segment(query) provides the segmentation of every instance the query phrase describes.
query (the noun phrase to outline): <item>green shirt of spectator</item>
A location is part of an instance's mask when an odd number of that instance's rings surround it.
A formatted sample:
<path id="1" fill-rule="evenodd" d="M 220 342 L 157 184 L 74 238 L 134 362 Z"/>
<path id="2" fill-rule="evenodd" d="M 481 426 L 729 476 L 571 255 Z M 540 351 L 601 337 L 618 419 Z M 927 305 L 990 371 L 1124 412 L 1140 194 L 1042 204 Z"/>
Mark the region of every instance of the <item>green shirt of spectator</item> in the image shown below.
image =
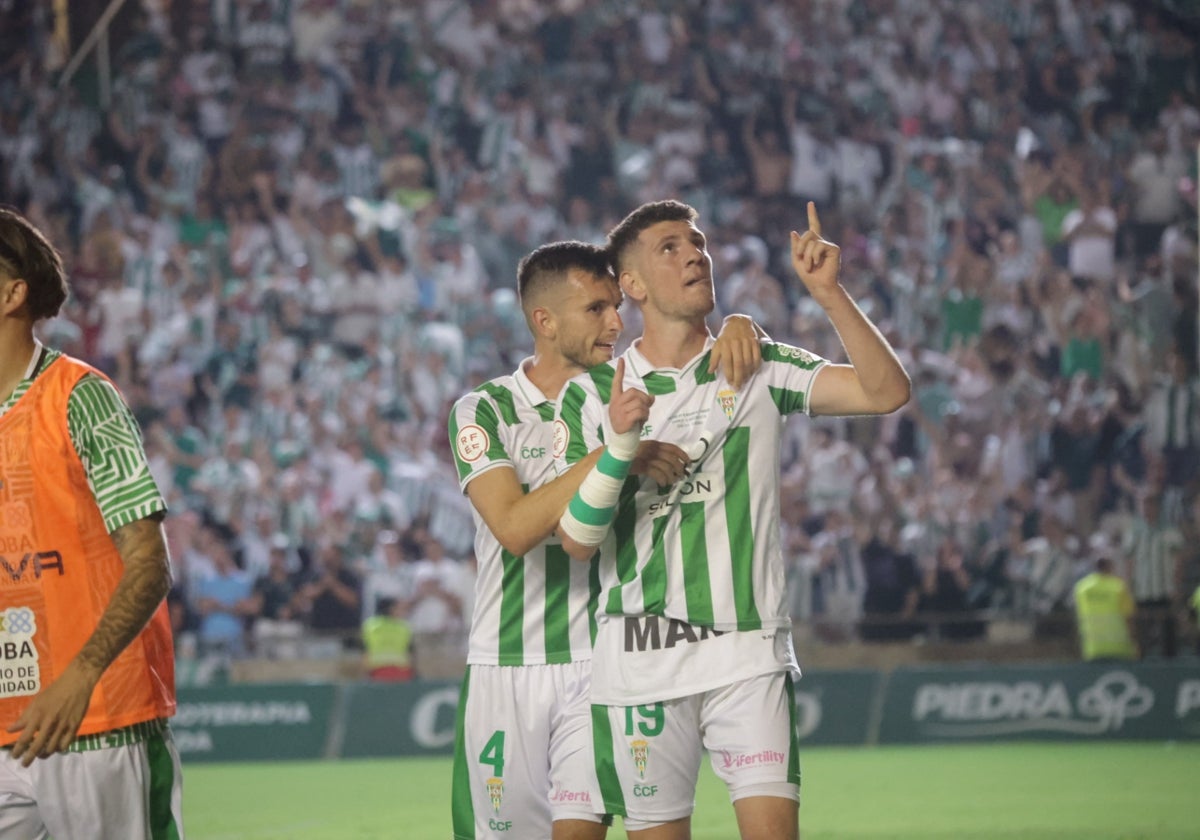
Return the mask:
<path id="1" fill-rule="evenodd" d="M 1062 351 L 1060 362 L 1061 375 L 1066 379 L 1071 379 L 1077 372 L 1083 372 L 1087 374 L 1095 381 L 1100 381 L 1103 373 L 1103 348 L 1101 343 L 1098 339 L 1072 336 L 1066 343 Z"/>
<path id="2" fill-rule="evenodd" d="M 1067 215 L 1078 206 L 1077 201 L 1068 194 L 1064 196 L 1055 197 L 1053 193 L 1040 195 L 1033 203 L 1033 212 L 1042 227 L 1044 242 L 1048 248 L 1060 242 L 1063 222 Z"/>

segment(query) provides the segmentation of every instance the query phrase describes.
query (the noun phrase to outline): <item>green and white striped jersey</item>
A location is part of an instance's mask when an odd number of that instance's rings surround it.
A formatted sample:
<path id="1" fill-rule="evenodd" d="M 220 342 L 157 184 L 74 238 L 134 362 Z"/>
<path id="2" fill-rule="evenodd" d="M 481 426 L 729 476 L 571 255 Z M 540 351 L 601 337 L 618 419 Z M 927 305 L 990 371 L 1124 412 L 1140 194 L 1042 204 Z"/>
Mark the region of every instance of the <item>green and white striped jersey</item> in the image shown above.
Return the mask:
<path id="1" fill-rule="evenodd" d="M 112 384 L 100 377 L 88 373 L 73 389 L 68 400 L 67 413 L 68 432 L 83 465 L 90 486 L 106 527 L 110 533 L 129 523 L 166 511 L 166 504 L 149 469 L 138 424 L 124 400 Z M 41 362 L 17 386 L 11 396 L 0 405 L 1 417 L 26 394 L 38 375 L 60 356 L 60 352 L 48 349 L 43 353 L 40 343 L 33 354 Z"/>
<path id="2" fill-rule="evenodd" d="M 685 479 L 666 489 L 646 477 L 630 476 L 623 488 L 610 534 L 600 548 L 600 611 L 607 616 L 657 615 L 716 630 L 771 630 L 790 626 L 780 542 L 779 509 L 780 442 L 786 415 L 808 411 L 808 396 L 815 376 L 826 361 L 804 350 L 783 344 L 763 343 L 763 367 L 739 392 L 707 371 L 711 341 L 705 351 L 680 370 L 655 370 L 634 345 L 625 354 L 625 388 L 639 388 L 655 396 L 642 436 L 678 445 L 694 456 L 693 469 Z M 571 380 L 560 398 L 560 416 L 568 434 L 561 461 L 568 466 L 602 444 L 609 431 L 607 409 L 615 363 L 608 363 Z M 710 439 L 705 452 L 699 456 L 701 438 Z"/>
<path id="3" fill-rule="evenodd" d="M 593 603 L 599 586 L 594 564 L 571 560 L 556 537 L 551 537 L 521 557 L 504 550 L 477 512 L 473 510 L 476 528 L 475 547 L 478 565 L 475 605 L 470 627 L 468 664 L 518 665 L 555 664 L 591 659 Z M 504 467 L 513 469 L 526 493 L 555 477 L 555 406 L 524 374 L 525 360 L 514 374 L 495 378 L 461 398 L 454 406 L 448 425 L 461 488 L 488 470 Z"/>

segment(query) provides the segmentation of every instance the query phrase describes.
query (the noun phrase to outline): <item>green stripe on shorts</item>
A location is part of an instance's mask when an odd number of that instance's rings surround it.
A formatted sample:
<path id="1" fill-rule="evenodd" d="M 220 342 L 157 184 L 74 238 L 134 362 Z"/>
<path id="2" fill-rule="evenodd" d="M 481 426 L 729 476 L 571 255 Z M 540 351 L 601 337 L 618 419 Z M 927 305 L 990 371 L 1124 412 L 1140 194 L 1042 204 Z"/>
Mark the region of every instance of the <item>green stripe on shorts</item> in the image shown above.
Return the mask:
<path id="1" fill-rule="evenodd" d="M 596 771 L 605 809 L 611 815 L 626 816 L 626 808 L 620 783 L 616 768 L 609 712 L 609 707 L 601 705 L 591 705 Z"/>
<path id="2" fill-rule="evenodd" d="M 160 726 L 146 741 L 147 756 L 149 767 L 149 792 L 148 803 L 151 840 L 180 840 L 180 831 L 173 812 L 173 797 L 175 786 L 175 764 L 174 757 L 167 743 L 163 727 Z"/>
<path id="3" fill-rule="evenodd" d="M 791 673 L 785 673 L 785 687 L 788 705 L 789 719 L 789 740 L 787 781 L 799 786 L 801 782 L 801 771 L 799 759 L 799 735 L 795 693 L 795 682 Z"/>
<path id="4" fill-rule="evenodd" d="M 465 721 L 469 690 L 470 666 L 468 666 L 462 682 L 456 716 L 456 736 L 452 776 L 452 825 L 455 840 L 475 840 L 475 819 L 470 784 L 470 776 L 465 748 Z"/>

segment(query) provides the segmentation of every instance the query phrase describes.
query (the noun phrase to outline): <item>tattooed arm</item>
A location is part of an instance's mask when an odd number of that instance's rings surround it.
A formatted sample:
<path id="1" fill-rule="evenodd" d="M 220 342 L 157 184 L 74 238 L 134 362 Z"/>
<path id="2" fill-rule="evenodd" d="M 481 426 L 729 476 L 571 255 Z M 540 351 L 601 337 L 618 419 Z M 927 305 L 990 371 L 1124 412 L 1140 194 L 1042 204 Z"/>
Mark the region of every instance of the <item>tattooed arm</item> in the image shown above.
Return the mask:
<path id="1" fill-rule="evenodd" d="M 158 516 L 138 520 L 115 530 L 111 536 L 124 564 L 125 570 L 95 630 L 79 652 L 55 681 L 38 694 L 8 731 L 21 733 L 12 747 L 12 755 L 28 767 L 36 757 L 44 757 L 66 750 L 78 731 L 96 685 L 103 673 L 144 627 L 167 594 L 170 587 L 170 569 L 166 546 Z"/>

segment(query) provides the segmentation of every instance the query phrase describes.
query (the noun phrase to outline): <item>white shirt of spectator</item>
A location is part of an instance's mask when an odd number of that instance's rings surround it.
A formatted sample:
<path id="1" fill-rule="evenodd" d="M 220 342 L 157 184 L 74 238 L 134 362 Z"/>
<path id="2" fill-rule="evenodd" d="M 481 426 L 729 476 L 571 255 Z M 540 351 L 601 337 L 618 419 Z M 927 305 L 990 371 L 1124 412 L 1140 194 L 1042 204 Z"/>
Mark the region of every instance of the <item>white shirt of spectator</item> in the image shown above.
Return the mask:
<path id="1" fill-rule="evenodd" d="M 1124 546 L 1132 569 L 1132 589 L 1135 600 L 1140 601 L 1167 599 L 1178 595 L 1176 582 L 1175 567 L 1176 559 L 1183 546 L 1183 536 L 1177 527 L 1150 524 L 1140 517 L 1134 517 L 1126 534 Z"/>
<path id="2" fill-rule="evenodd" d="M 874 205 L 877 192 L 877 184 L 883 173 L 883 160 L 878 148 L 873 144 L 859 141 L 852 138 L 841 138 L 836 142 L 837 180 L 842 201 L 851 200 L 854 206 L 867 207 Z"/>
<path id="3" fill-rule="evenodd" d="M 1172 220 L 1181 203 L 1178 191 L 1179 180 L 1186 174 L 1186 163 L 1184 157 L 1167 153 L 1157 155 L 1147 150 L 1136 155 L 1131 163 L 1128 174 L 1135 187 L 1132 217 L 1135 222 L 1168 224 Z"/>
<path id="4" fill-rule="evenodd" d="M 1106 233 L 1090 233 L 1068 240 L 1068 268 L 1072 275 L 1098 281 L 1110 281 L 1114 278 L 1116 269 L 1115 252 L 1115 243 L 1117 227 L 1117 215 L 1111 207 L 1097 207 L 1089 213 L 1092 223 L 1101 225 Z M 1062 231 L 1064 238 L 1071 236 L 1085 221 L 1088 214 L 1081 207 L 1068 212 L 1062 224 Z"/>
<path id="5" fill-rule="evenodd" d="M 825 447 L 812 446 L 803 456 L 806 466 L 806 487 L 811 510 L 816 514 L 832 509 L 847 511 L 857 482 L 869 467 L 860 450 L 843 440 L 835 438 Z M 813 441 L 816 437 L 810 435 L 809 440 Z"/>
<path id="6" fill-rule="evenodd" d="M 451 633 L 464 627 L 464 617 L 445 600 L 434 595 L 426 595 L 417 600 L 409 616 L 409 621 L 414 633 L 437 634 Z M 413 576 L 415 589 L 419 592 L 425 586 L 431 586 L 456 597 L 461 596 L 463 573 L 458 562 L 448 558 L 443 558 L 438 561 L 423 559 L 413 564 Z"/>
<path id="7" fill-rule="evenodd" d="M 96 343 L 97 352 L 102 356 L 115 357 L 125 349 L 131 338 L 140 332 L 142 301 L 142 294 L 138 289 L 119 286 L 109 286 L 98 293 L 93 304 L 100 313 L 100 328 Z"/>
<path id="8" fill-rule="evenodd" d="M 797 122 L 790 136 L 792 164 L 789 186 L 791 194 L 815 201 L 818 205 L 828 201 L 831 195 L 838 163 L 834 150 L 814 136 L 804 122 Z"/>

